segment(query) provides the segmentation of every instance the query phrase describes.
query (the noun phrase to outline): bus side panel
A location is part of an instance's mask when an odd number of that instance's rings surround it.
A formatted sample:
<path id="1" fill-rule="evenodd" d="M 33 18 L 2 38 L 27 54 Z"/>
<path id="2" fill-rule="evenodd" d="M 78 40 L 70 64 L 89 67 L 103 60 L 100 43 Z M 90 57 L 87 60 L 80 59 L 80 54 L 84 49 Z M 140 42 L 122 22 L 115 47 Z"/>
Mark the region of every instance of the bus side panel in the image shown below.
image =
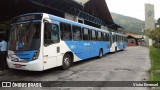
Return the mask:
<path id="1" fill-rule="evenodd" d="M 112 43 L 110 48 L 110 52 L 115 52 L 116 50 L 115 51 L 117 44 L 115 41 L 114 43 Z"/>
<path id="2" fill-rule="evenodd" d="M 85 42 L 81 41 L 65 41 L 65 42 L 68 47 L 79 59 L 77 60 L 73 60 L 76 61 L 86 59 L 90 57 L 91 57 L 90 50 L 90 42 L 86 41 Z"/>
<path id="3" fill-rule="evenodd" d="M 99 55 L 99 52 L 102 47 L 103 51 L 103 54 L 105 54 L 109 52 L 110 51 L 109 47 L 109 43 L 105 42 L 97 41 L 91 41 L 93 42 L 89 41 L 65 41 L 65 42 L 68 47 L 74 54 L 74 55 L 78 57 L 79 58 L 73 61 L 77 61 L 89 58 L 95 57 Z"/>
<path id="4" fill-rule="evenodd" d="M 117 41 L 117 51 L 121 50 L 122 48 L 121 42 L 119 41 Z"/>
<path id="5" fill-rule="evenodd" d="M 123 41 L 119 41 L 121 42 L 117 42 L 117 49 L 119 50 L 123 50 L 125 47 L 125 45 Z"/>
<path id="6" fill-rule="evenodd" d="M 123 41 L 123 45 L 124 45 L 123 49 L 127 48 L 128 45 L 127 42 Z"/>
<path id="7" fill-rule="evenodd" d="M 109 52 L 110 50 L 109 46 L 109 42 L 107 42 L 95 41 L 96 42 L 91 42 L 91 52 L 93 57 L 100 55 L 99 54 L 100 49 L 103 49 L 103 54 L 105 54 Z"/>
<path id="8" fill-rule="evenodd" d="M 98 45 L 100 44 L 96 41 L 92 41 L 91 44 L 91 53 L 92 57 L 98 56 L 98 51 L 99 53 L 98 49 L 99 51 Z"/>
<path id="9" fill-rule="evenodd" d="M 103 45 L 103 54 L 109 53 L 110 51 L 110 43 L 108 42 L 104 42 Z"/>
<path id="10" fill-rule="evenodd" d="M 58 44 L 60 43 L 56 44 L 55 44 L 47 46 L 43 48 L 44 58 L 45 63 L 44 64 L 44 69 L 47 69 L 52 68 L 58 66 L 56 65 L 57 61 L 57 56 L 59 56 L 59 53 L 57 53 L 57 47 L 61 46 Z"/>

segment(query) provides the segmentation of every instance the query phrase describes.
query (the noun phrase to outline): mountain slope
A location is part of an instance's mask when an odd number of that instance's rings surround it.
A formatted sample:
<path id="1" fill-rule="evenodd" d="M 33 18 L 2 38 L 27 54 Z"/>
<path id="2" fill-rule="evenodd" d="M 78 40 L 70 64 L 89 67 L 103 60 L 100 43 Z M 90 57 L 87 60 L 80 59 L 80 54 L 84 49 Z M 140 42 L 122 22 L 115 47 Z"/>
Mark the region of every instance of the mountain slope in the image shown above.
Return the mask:
<path id="1" fill-rule="evenodd" d="M 142 25 L 144 25 L 144 21 L 134 18 L 127 16 L 122 15 L 114 13 L 111 13 L 112 19 L 113 17 L 114 22 L 123 27 L 125 32 L 129 32 L 133 33 L 142 34 Z"/>

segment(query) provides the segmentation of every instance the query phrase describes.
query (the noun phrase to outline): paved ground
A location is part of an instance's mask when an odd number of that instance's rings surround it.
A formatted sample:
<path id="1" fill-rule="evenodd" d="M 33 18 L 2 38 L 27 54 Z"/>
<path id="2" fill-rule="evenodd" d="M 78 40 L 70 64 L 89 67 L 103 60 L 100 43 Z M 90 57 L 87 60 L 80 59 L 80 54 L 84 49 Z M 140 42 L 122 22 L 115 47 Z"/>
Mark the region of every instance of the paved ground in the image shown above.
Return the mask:
<path id="1" fill-rule="evenodd" d="M 148 49 L 144 47 L 129 47 L 124 51 L 122 51 L 115 53 L 108 54 L 103 57 L 104 58 L 99 59 L 95 58 L 80 62 L 77 63 L 68 70 L 63 71 L 58 68 L 51 69 L 43 72 L 31 72 L 23 71 L 11 70 L 3 72 L 0 72 L 0 80 L 13 80 L 20 81 L 18 80 L 27 81 L 54 81 L 145 81 L 147 78 L 147 71 L 150 67 L 150 61 L 148 55 Z M 149 88 L 147 88 L 141 87 L 143 88 L 135 87 L 109 87 L 86 87 L 80 88 L 76 87 L 72 88 L 66 87 L 68 88 L 53 88 L 49 87 L 51 88 L 38 88 L 35 89 L 44 89 L 61 90 L 149 90 Z M 24 89 L 23 90 L 29 89 L 32 90 L 32 89 L 36 90 L 33 88 L 23 88 Z M 7 90 L 12 88 L 1 88 Z M 20 89 L 19 87 L 18 90 L 22 89 L 21 87 Z"/>

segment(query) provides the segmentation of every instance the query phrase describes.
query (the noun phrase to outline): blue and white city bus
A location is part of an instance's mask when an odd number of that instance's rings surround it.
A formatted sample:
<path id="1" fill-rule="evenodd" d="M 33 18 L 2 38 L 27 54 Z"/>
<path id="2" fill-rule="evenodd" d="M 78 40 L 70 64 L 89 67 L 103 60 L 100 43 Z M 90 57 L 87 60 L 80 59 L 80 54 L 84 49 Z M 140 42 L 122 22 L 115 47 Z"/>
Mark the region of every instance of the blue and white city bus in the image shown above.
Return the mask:
<path id="1" fill-rule="evenodd" d="M 73 63 L 74 62 L 94 57 L 101 57 L 105 54 L 109 52 L 110 52 L 110 35 L 108 31 L 82 24 L 52 15 L 44 13 L 29 13 L 31 14 L 26 14 L 18 16 L 13 19 L 12 27 L 10 31 L 9 45 L 8 54 L 7 60 L 9 68 L 22 70 L 37 71 L 41 71 L 55 67 L 60 66 L 64 69 L 68 69 Z"/>
<path id="2" fill-rule="evenodd" d="M 110 45 L 111 43 L 110 52 L 116 52 L 122 50 L 124 50 L 127 46 L 127 36 L 119 33 L 111 32 L 110 33 L 110 43 L 111 41 Z"/>

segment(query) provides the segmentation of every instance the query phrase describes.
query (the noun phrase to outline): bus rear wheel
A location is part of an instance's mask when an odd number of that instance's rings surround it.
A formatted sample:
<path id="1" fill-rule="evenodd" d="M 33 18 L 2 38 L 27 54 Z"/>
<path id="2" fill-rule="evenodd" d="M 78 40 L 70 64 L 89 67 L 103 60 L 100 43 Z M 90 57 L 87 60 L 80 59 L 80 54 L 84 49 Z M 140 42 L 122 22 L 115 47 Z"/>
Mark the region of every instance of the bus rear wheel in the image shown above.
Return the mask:
<path id="1" fill-rule="evenodd" d="M 101 48 L 99 51 L 99 58 L 102 58 L 103 56 L 103 50 Z"/>
<path id="2" fill-rule="evenodd" d="M 71 65 L 71 58 L 69 54 L 65 54 L 63 58 L 63 62 L 62 69 L 64 70 L 68 69 Z"/>

